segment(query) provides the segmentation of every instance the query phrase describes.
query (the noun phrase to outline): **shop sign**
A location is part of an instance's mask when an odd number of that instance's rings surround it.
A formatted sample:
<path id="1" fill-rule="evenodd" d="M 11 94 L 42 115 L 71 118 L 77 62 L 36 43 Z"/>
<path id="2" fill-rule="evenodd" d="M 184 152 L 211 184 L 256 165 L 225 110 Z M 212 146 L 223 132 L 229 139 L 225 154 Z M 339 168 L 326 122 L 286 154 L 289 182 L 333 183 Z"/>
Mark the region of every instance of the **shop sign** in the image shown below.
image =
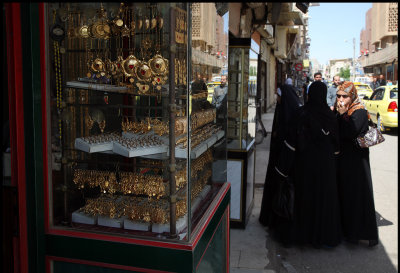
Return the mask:
<path id="1" fill-rule="evenodd" d="M 295 70 L 297 71 L 301 71 L 303 69 L 303 65 L 301 63 L 297 63 L 295 66 Z"/>

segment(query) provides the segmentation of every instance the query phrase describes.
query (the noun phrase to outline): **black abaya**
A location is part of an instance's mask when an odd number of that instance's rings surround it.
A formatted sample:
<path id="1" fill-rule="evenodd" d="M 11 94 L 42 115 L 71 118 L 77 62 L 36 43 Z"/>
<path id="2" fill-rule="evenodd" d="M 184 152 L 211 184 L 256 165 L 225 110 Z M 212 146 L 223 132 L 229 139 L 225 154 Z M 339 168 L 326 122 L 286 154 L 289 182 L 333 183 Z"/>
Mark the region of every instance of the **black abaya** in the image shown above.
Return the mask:
<path id="1" fill-rule="evenodd" d="M 338 175 L 343 231 L 344 236 L 350 241 L 365 240 L 378 240 L 378 233 L 373 194 L 373 190 L 368 148 L 359 148 L 355 141 L 356 137 L 368 130 L 368 122 L 367 111 L 363 109 L 355 110 L 351 117 L 346 114 L 338 116 L 340 139 L 340 154 L 338 164 Z"/>
<path id="2" fill-rule="evenodd" d="M 277 104 L 275 109 L 272 130 L 270 146 L 270 151 L 268 164 L 264 187 L 259 222 L 265 226 L 273 227 L 277 217 L 272 211 L 272 199 L 273 195 L 276 191 L 276 186 L 275 179 L 276 171 L 274 170 L 278 157 L 283 146 L 283 141 L 287 132 L 289 120 L 293 117 L 295 113 L 300 107 L 300 100 L 293 86 L 285 84 L 281 88 L 282 93 L 281 102 Z"/>
<path id="3" fill-rule="evenodd" d="M 318 247 L 323 245 L 334 246 L 339 245 L 342 236 L 338 187 L 336 173 L 337 156 L 339 152 L 339 145 L 338 126 L 335 116 L 331 111 L 326 103 L 326 86 L 322 83 L 316 83 L 310 86 L 309 99 L 306 105 L 298 110 L 289 126 L 289 130 L 277 164 L 277 173 L 285 180 L 284 176 L 291 177 L 294 184 L 294 210 L 292 222 L 285 219 L 276 222 L 275 233 L 281 241 L 285 243 L 312 244 Z"/>

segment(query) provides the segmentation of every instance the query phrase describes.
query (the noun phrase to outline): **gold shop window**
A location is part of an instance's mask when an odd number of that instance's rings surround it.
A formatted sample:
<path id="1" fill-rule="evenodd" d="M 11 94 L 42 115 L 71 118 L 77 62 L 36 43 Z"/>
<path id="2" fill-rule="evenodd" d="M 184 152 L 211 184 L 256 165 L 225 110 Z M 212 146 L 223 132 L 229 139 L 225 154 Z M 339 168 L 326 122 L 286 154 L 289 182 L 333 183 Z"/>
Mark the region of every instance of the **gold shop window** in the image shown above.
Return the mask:
<path id="1" fill-rule="evenodd" d="M 224 144 L 217 149 L 214 145 L 224 143 L 225 127 L 216 123 L 216 109 L 209 103 L 203 103 L 207 98 L 208 92 L 192 93 L 191 86 L 192 62 L 190 5 L 185 3 L 92 3 L 47 3 L 49 82 L 48 94 L 49 108 L 49 148 L 51 155 L 49 185 L 49 210 L 50 228 L 79 230 L 87 232 L 100 232 L 131 236 L 148 236 L 156 238 L 176 238 L 187 240 L 221 186 L 226 180 L 226 155 Z"/>

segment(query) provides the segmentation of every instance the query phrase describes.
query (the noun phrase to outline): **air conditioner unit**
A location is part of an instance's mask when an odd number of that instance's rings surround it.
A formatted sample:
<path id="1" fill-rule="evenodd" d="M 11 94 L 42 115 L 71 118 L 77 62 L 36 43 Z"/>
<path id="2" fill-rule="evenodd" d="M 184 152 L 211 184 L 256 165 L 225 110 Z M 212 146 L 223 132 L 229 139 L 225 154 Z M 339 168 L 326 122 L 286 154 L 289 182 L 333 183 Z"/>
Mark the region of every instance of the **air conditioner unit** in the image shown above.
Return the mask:
<path id="1" fill-rule="evenodd" d="M 274 53 L 275 56 L 282 59 L 286 59 L 287 57 L 287 27 L 285 26 L 276 26 L 276 41 L 275 43 L 276 47 Z"/>

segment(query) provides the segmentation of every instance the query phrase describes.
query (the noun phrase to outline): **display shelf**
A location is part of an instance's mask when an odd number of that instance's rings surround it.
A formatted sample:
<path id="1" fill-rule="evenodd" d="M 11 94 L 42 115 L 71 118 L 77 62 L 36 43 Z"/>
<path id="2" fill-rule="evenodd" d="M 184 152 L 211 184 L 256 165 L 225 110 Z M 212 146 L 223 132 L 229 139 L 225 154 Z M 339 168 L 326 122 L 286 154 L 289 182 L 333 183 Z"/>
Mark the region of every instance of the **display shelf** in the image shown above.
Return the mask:
<path id="1" fill-rule="evenodd" d="M 126 93 L 130 90 L 126 87 L 107 84 L 105 84 L 94 83 L 75 81 L 69 81 L 67 82 L 66 83 L 66 87 L 69 88 L 74 88 L 92 90 L 120 93 Z"/>
<path id="2" fill-rule="evenodd" d="M 136 148 L 131 149 L 124 146 L 119 143 L 114 142 L 113 145 L 113 152 L 120 155 L 131 158 L 132 157 L 146 156 L 156 154 L 165 153 L 169 150 L 167 145 L 162 145 L 146 147 Z"/>
<path id="3" fill-rule="evenodd" d="M 123 224 L 123 228 L 125 229 L 143 231 L 151 231 L 151 225 L 150 223 L 135 221 L 133 221 L 127 218 L 124 218 Z"/>
<path id="4" fill-rule="evenodd" d="M 211 185 L 206 185 L 202 191 L 194 201 L 192 204 L 191 209 L 191 210 L 192 215 L 197 208 L 198 208 L 201 203 L 201 202 L 207 195 L 211 189 Z M 170 227 L 169 223 L 165 224 L 152 224 L 152 232 L 159 233 L 169 232 L 170 231 Z M 184 231 L 187 226 L 187 215 L 185 214 L 184 216 L 180 217 L 177 221 L 176 225 L 177 233 L 182 233 L 180 232 Z"/>
<path id="5" fill-rule="evenodd" d="M 202 155 L 202 154 L 210 148 L 219 140 L 224 137 L 225 133 L 221 130 L 215 134 L 213 135 L 197 146 L 195 148 L 191 149 L 191 153 L 190 157 L 191 159 L 195 159 Z M 178 158 L 182 158 L 186 159 L 187 157 L 187 149 L 183 149 L 178 147 L 175 150 L 175 156 Z"/>
<path id="6" fill-rule="evenodd" d="M 83 138 L 76 138 L 75 141 L 75 148 L 84 152 L 91 153 L 101 152 L 112 151 L 114 142 L 112 141 L 110 141 L 102 143 L 90 144 L 82 139 Z"/>
<path id="7" fill-rule="evenodd" d="M 72 215 L 72 222 L 81 224 L 85 224 L 102 226 L 106 227 L 119 228 L 131 230 L 146 231 L 150 231 L 156 233 L 164 233 L 170 231 L 170 224 L 168 223 L 164 224 L 150 223 L 139 221 L 134 221 L 125 216 L 118 218 L 112 218 L 104 216 L 98 215 L 90 215 L 80 211 L 81 210 L 76 210 Z M 192 214 L 195 212 L 201 203 L 207 196 L 211 189 L 211 185 L 206 185 L 200 193 L 192 203 L 191 210 Z M 187 213 L 185 215 L 177 219 L 176 229 L 177 227 L 177 233 L 181 233 L 187 226 Z"/>
<path id="8" fill-rule="evenodd" d="M 96 214 L 95 216 L 89 215 L 83 212 L 79 211 L 79 209 L 72 213 L 72 222 L 76 223 L 85 224 L 96 225 L 97 223 L 98 217 Z"/>
<path id="9" fill-rule="evenodd" d="M 125 217 L 117 218 L 115 218 L 115 219 L 104 216 L 98 216 L 98 218 L 97 225 L 101 226 L 118 228 L 122 228 L 123 226 Z"/>
<path id="10" fill-rule="evenodd" d="M 75 148 L 82 151 L 89 153 L 103 152 L 112 153 L 118 154 L 127 157 L 131 157 L 146 156 L 150 155 L 166 153 L 168 150 L 168 145 L 164 144 L 168 141 L 166 137 L 158 137 L 163 144 L 161 145 L 150 146 L 134 148 L 129 148 L 122 145 L 118 140 L 110 141 L 99 143 L 89 143 L 81 138 L 75 138 Z M 128 133 L 123 133 L 123 137 L 129 139 L 136 138 L 139 136 Z M 141 135 L 138 137 L 144 137 L 147 135 Z"/>

